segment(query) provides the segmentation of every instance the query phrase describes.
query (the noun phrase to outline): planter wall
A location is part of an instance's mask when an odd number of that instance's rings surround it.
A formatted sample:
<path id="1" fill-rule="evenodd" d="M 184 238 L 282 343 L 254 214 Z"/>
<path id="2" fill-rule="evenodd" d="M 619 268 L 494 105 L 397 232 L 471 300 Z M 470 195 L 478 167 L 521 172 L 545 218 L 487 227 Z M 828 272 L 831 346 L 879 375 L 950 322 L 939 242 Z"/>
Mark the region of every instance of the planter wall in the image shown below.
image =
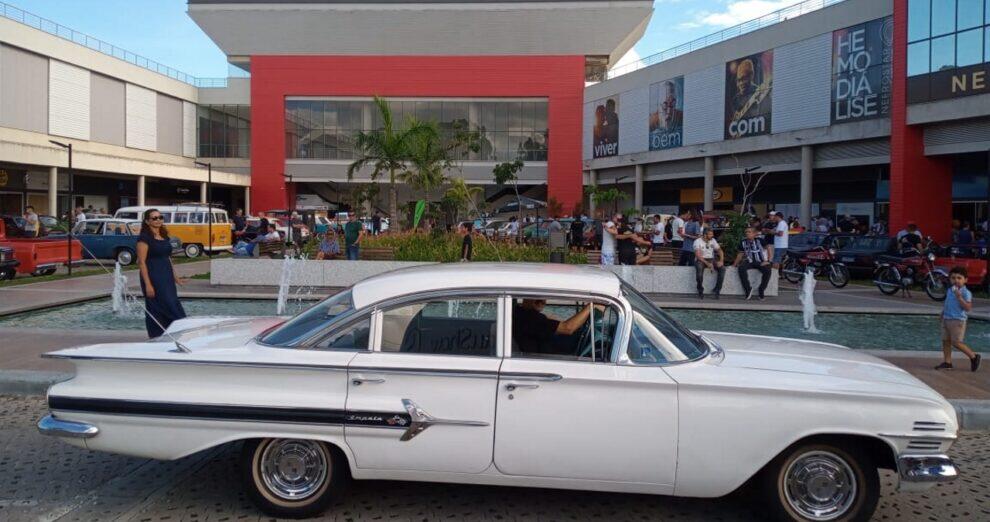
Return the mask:
<path id="1" fill-rule="evenodd" d="M 429 264 L 424 262 L 380 261 L 344 261 L 340 260 L 320 261 L 295 261 L 290 267 L 290 286 L 332 287 L 347 287 L 369 277 L 401 268 Z M 696 294 L 694 267 L 648 266 L 613 266 L 607 268 L 644 293 L 685 294 Z M 211 260 L 211 285 L 264 286 L 278 286 L 282 276 L 284 260 L 225 258 Z M 736 268 L 728 267 L 726 272 L 722 295 L 742 296 L 742 289 Z M 778 295 L 778 279 L 775 272 L 767 289 L 766 295 L 774 296 Z M 706 271 L 704 284 L 707 293 L 714 287 L 715 275 Z M 759 271 L 750 271 L 750 280 L 757 288 L 761 277 Z"/>

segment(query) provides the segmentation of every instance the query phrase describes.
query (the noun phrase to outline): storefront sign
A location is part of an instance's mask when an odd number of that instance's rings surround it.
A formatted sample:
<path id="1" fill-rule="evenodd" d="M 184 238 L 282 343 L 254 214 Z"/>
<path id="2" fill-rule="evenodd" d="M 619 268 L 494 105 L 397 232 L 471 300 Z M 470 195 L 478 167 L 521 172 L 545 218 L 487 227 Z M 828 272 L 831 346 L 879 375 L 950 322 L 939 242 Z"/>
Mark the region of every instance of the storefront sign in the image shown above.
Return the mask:
<path id="1" fill-rule="evenodd" d="M 593 158 L 617 156 L 619 147 L 619 132 L 618 95 L 597 102 L 595 110 L 595 121 L 593 129 Z"/>
<path id="2" fill-rule="evenodd" d="M 650 85 L 650 123 L 649 146 L 650 150 L 662 150 L 680 147 L 683 143 L 683 107 L 684 77 L 680 76 L 675 78 Z"/>
<path id="3" fill-rule="evenodd" d="M 692 188 L 690 189 L 681 189 L 680 194 L 680 204 L 704 203 L 704 189 L 700 188 Z M 730 185 L 725 187 L 719 187 L 714 189 L 712 194 L 714 203 L 733 203 L 733 189 Z"/>
<path id="4" fill-rule="evenodd" d="M 887 17 L 833 32 L 832 63 L 832 100 L 831 123 L 836 124 L 888 116 L 890 112 L 891 98 L 893 18 Z"/>
<path id="5" fill-rule="evenodd" d="M 773 49 L 726 63 L 725 140 L 768 134 L 771 132 L 772 106 Z"/>

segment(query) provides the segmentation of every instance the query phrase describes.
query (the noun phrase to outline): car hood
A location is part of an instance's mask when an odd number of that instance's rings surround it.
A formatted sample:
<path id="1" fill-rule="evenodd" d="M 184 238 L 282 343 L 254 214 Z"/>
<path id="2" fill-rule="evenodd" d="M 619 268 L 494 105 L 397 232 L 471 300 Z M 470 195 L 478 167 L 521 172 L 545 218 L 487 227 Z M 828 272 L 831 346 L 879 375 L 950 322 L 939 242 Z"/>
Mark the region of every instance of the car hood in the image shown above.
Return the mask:
<path id="1" fill-rule="evenodd" d="M 726 352 L 721 366 L 749 369 L 840 378 L 854 381 L 877 382 L 928 387 L 906 371 L 874 356 L 834 344 L 796 339 L 715 332 L 699 332 L 719 345 Z"/>

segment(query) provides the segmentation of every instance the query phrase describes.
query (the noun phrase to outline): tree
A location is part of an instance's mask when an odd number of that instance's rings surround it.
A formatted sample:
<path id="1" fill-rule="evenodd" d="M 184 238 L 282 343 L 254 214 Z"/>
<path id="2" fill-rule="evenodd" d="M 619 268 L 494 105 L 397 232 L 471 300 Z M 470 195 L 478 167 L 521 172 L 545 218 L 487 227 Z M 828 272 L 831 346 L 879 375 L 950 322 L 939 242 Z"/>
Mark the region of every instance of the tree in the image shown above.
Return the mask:
<path id="1" fill-rule="evenodd" d="M 503 162 L 498 164 L 493 168 L 494 180 L 497 185 L 502 186 L 511 183 L 515 193 L 516 197 L 519 226 L 519 232 L 522 233 L 522 205 L 521 198 L 518 186 L 518 173 L 524 168 L 524 161 L 517 159 L 511 162 Z"/>
<path id="2" fill-rule="evenodd" d="M 455 178 L 450 181 L 450 187 L 445 191 L 444 200 L 449 203 L 455 213 L 454 217 L 455 221 L 460 219 L 460 213 L 463 209 L 469 211 L 473 208 L 477 213 L 477 207 L 476 205 L 477 197 L 482 191 L 481 187 L 474 187 L 468 186 L 462 178 Z"/>
<path id="3" fill-rule="evenodd" d="M 352 180 L 354 173 L 370 165 L 373 169 L 371 176 L 372 180 L 376 180 L 387 173 L 389 184 L 389 213 L 392 220 L 397 224 L 398 218 L 396 184 L 397 174 L 403 171 L 411 158 L 411 142 L 418 134 L 426 132 L 421 124 L 413 120 L 402 126 L 396 127 L 387 101 L 375 96 L 374 102 L 378 108 L 382 121 L 382 128 L 370 131 L 359 131 L 355 136 L 355 151 L 359 156 L 348 168 L 347 177 Z"/>
<path id="4" fill-rule="evenodd" d="M 618 201 L 629 197 L 626 193 L 615 187 L 605 188 L 598 186 L 586 186 L 585 193 L 595 202 L 596 206 L 603 206 L 612 203 L 614 212 L 618 213 Z"/>
<path id="5" fill-rule="evenodd" d="M 433 191 L 443 185 L 446 181 L 445 172 L 453 163 L 445 146 L 441 141 L 439 129 L 435 122 L 420 122 L 411 118 L 409 122 L 410 126 L 419 130 L 410 136 L 408 141 L 409 159 L 397 176 L 399 180 L 409 185 L 415 190 L 422 192 L 425 200 L 429 202 Z"/>

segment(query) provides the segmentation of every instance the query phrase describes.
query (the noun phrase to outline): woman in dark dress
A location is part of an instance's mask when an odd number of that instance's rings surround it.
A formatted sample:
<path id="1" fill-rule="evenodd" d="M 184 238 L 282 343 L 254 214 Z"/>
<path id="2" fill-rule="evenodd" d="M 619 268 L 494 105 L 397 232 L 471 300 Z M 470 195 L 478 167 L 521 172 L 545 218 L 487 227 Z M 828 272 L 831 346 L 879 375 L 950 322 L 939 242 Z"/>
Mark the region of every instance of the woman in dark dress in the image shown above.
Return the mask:
<path id="1" fill-rule="evenodd" d="M 146 315 L 145 320 L 147 332 L 150 338 L 159 337 L 163 332 L 175 320 L 187 317 L 178 298 L 176 284 L 183 284 L 183 280 L 178 277 L 170 260 L 172 249 L 162 215 L 157 209 L 149 209 L 144 212 L 140 235 L 137 244 L 137 254 L 140 270 L 142 292 L 145 298 Z"/>

